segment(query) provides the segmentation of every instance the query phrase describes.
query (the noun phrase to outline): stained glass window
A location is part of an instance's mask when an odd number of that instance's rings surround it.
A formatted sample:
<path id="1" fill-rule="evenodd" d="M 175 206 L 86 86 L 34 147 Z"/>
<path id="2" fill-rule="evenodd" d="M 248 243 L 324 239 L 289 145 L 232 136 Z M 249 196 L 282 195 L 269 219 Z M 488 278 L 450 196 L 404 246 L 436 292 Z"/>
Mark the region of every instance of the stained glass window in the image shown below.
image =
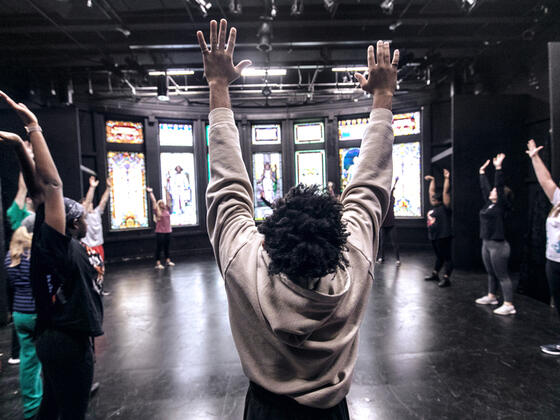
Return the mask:
<path id="1" fill-rule="evenodd" d="M 160 153 L 162 184 L 162 198 L 166 199 L 168 193 L 171 201 L 171 224 L 175 226 L 197 225 L 196 185 L 195 181 L 196 177 L 194 161 L 194 155 L 191 153 Z"/>
<path id="2" fill-rule="evenodd" d="M 281 143 L 281 129 L 280 124 L 258 124 L 252 126 L 252 143 L 256 145 L 263 144 L 277 144 Z"/>
<path id="3" fill-rule="evenodd" d="M 296 184 L 302 183 L 306 185 L 311 185 L 316 184 L 322 187 L 325 187 L 325 152 L 322 150 L 314 150 L 312 151 L 299 151 L 295 152 L 296 172 Z"/>
<path id="4" fill-rule="evenodd" d="M 341 181 L 341 192 L 345 189 L 351 180 L 353 176 L 359 160 L 359 156 L 360 148 L 346 148 L 339 150 L 340 167 Z"/>
<path id="5" fill-rule="evenodd" d="M 253 185 L 254 189 L 255 217 L 256 220 L 262 220 L 272 213 L 272 209 L 265 203 L 265 200 L 271 203 L 282 196 L 282 160 L 281 153 L 253 153 Z"/>
<path id="6" fill-rule="evenodd" d="M 422 217 L 421 196 L 421 151 L 420 142 L 411 142 L 409 143 L 401 143 L 393 145 L 393 184 L 396 177 L 400 177 L 395 189 L 395 204 L 394 211 L 396 216 L 405 217 Z"/>
<path id="7" fill-rule="evenodd" d="M 111 230 L 117 230 L 130 229 L 148 227 L 147 196 L 146 192 L 145 169 L 144 153 L 120 152 L 107 152 L 108 174 L 113 180 L 113 185 L 110 190 L 111 220 Z"/>
<path id="8" fill-rule="evenodd" d="M 321 122 L 314 122 L 312 123 L 299 123 L 294 125 L 294 135 L 295 143 L 298 144 L 324 142 L 324 124 Z"/>
<path id="9" fill-rule="evenodd" d="M 159 135 L 160 145 L 165 146 L 193 146 L 193 128 L 191 124 L 159 123 Z"/>
<path id="10" fill-rule="evenodd" d="M 144 143 L 143 132 L 143 124 L 138 122 L 122 121 L 116 121 L 110 120 L 106 122 L 106 141 L 110 143 L 140 144 Z"/>
<path id="11" fill-rule="evenodd" d="M 368 118 L 354 118 L 356 119 L 340 120 L 338 123 L 339 141 L 357 140 L 361 140 L 362 139 L 369 120 Z"/>
<path id="12" fill-rule="evenodd" d="M 395 114 L 393 117 L 393 128 L 395 136 L 402 136 L 416 134 L 420 134 L 420 112 L 411 112 L 413 113 Z"/>
<path id="13" fill-rule="evenodd" d="M 393 184 L 396 177 L 400 177 L 395 190 L 395 205 L 394 210 L 397 217 L 422 217 L 421 206 L 421 151 L 420 142 L 412 142 L 408 143 L 401 143 L 393 145 Z M 339 150 L 341 181 L 341 192 L 345 189 L 351 180 L 359 160 L 359 148 L 348 148 Z"/>

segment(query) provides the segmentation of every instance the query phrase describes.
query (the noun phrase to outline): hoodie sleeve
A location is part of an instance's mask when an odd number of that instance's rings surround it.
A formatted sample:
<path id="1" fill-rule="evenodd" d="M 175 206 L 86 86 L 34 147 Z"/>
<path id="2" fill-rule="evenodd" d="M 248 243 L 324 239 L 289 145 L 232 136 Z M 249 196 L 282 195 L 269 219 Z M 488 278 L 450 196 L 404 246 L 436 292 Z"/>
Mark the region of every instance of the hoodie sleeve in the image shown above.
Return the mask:
<path id="1" fill-rule="evenodd" d="M 367 127 L 362 141 L 358 165 L 351 181 L 341 196 L 344 209 L 343 219 L 347 224 L 347 229 L 350 235 L 348 241 L 361 251 L 372 261 L 377 248 L 379 227 L 387 212 L 389 204 L 389 194 L 392 178 L 392 148 L 394 136 L 392 126 L 392 112 L 386 109 L 373 109 L 370 115 L 370 122 Z"/>
<path id="2" fill-rule="evenodd" d="M 246 243 L 250 235 L 257 231 L 253 217 L 253 191 L 242 157 L 239 140 L 239 135 L 231 109 L 225 108 L 218 108 L 209 113 L 209 146 L 211 177 L 206 193 L 207 215 L 207 227 L 209 236 L 220 271 L 224 276 L 228 265 L 242 245 Z"/>

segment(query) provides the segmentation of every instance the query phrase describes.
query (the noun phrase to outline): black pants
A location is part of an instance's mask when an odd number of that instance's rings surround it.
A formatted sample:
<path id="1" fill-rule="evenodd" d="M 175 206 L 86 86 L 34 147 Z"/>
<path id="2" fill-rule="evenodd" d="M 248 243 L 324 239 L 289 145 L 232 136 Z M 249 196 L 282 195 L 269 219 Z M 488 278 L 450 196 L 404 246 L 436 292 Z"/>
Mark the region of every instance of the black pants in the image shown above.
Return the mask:
<path id="1" fill-rule="evenodd" d="M 554 300 L 554 304 L 559 316 L 560 316 L 560 263 L 546 259 L 546 274 L 551 294 Z"/>
<path id="2" fill-rule="evenodd" d="M 399 251 L 399 246 L 397 234 L 397 228 L 394 226 L 389 226 L 387 227 L 382 227 L 380 230 L 380 234 L 379 257 L 383 259 L 385 254 L 384 250 L 386 243 L 387 237 L 390 238 L 395 255 L 396 260 L 400 260 Z"/>
<path id="3" fill-rule="evenodd" d="M 334 407 L 327 409 L 320 409 L 304 406 L 289 397 L 274 394 L 252 382 L 251 381 L 245 400 L 244 420 L 350 420 L 347 404 L 345 398 Z"/>
<path id="4" fill-rule="evenodd" d="M 15 323 L 13 321 L 12 326 L 12 330 L 11 351 L 11 358 L 15 359 L 19 359 L 20 347 L 19 341 L 15 327 Z"/>
<path id="5" fill-rule="evenodd" d="M 488 292 L 494 295 L 498 294 L 497 293 L 500 286 L 503 294 L 504 301 L 513 302 L 513 288 L 511 279 L 509 275 L 508 265 L 510 254 L 510 244 L 506 241 L 483 240 L 482 249 L 482 256 L 483 262 L 488 274 Z"/>
<path id="6" fill-rule="evenodd" d="M 156 252 L 155 257 L 156 261 L 161 261 L 160 256 L 163 250 L 164 258 L 167 260 L 169 257 L 169 250 L 171 233 L 156 233 Z"/>
<path id="7" fill-rule="evenodd" d="M 444 270 L 443 275 L 450 276 L 453 270 L 452 253 L 452 240 L 451 236 L 446 238 L 432 240 L 432 245 L 436 255 L 436 260 L 434 268 L 434 272 L 439 273 L 443 266 Z"/>
<path id="8" fill-rule="evenodd" d="M 70 335 L 64 332 L 53 330 L 46 330 L 38 338 L 36 347 L 38 357 L 41 362 L 44 376 L 43 397 L 39 413 L 38 420 L 80 420 L 85 419 L 93 377 L 94 366 L 93 361 L 93 353 L 90 338 L 84 335 Z"/>

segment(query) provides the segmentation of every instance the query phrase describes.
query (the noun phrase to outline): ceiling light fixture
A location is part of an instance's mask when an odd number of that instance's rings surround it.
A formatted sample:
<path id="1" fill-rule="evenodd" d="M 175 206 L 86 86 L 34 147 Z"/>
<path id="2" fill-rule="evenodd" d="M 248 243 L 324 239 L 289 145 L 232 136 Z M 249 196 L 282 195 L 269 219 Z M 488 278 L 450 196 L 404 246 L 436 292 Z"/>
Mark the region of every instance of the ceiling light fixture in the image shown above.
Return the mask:
<path id="1" fill-rule="evenodd" d="M 332 16 L 335 14 L 338 7 L 338 3 L 337 0 L 323 0 L 323 3 L 325 8 L 331 15 Z"/>
<path id="2" fill-rule="evenodd" d="M 242 72 L 241 75 L 245 77 L 268 76 L 284 76 L 287 74 L 287 70 L 278 68 L 270 69 L 245 68 Z"/>
<path id="3" fill-rule="evenodd" d="M 230 0 L 229 5 L 229 9 L 232 14 L 237 16 L 242 14 L 242 7 L 241 0 Z"/>
<path id="4" fill-rule="evenodd" d="M 261 26 L 257 34 L 259 41 L 257 47 L 258 50 L 265 53 L 272 51 L 271 39 L 272 41 L 272 22 L 268 20 L 264 20 L 261 24 Z"/>
<path id="5" fill-rule="evenodd" d="M 167 76 L 163 75 L 158 77 L 157 86 L 157 99 L 160 101 L 164 102 L 168 102 L 170 99 L 168 95 L 168 87 Z"/>
<path id="6" fill-rule="evenodd" d="M 394 31 L 399 27 L 401 26 L 403 22 L 400 20 L 398 20 L 390 25 L 389 24 L 389 29 L 390 31 Z"/>
<path id="7" fill-rule="evenodd" d="M 290 11 L 291 16 L 301 16 L 303 13 L 304 7 L 303 0 L 293 0 L 293 2 L 291 6 L 291 13 Z"/>
<path id="8" fill-rule="evenodd" d="M 368 67 L 366 66 L 349 66 L 345 67 L 335 67 L 331 69 L 334 72 L 361 72 L 368 71 Z"/>
<path id="9" fill-rule="evenodd" d="M 166 76 L 164 75 L 172 76 L 189 75 L 193 75 L 194 71 L 192 70 L 178 69 L 170 69 L 166 71 L 149 71 L 149 76 Z"/>
<path id="10" fill-rule="evenodd" d="M 476 0 L 461 0 L 461 8 L 467 12 L 468 13 L 470 13 L 476 6 L 478 1 Z"/>
<path id="11" fill-rule="evenodd" d="M 212 6 L 212 4 L 211 3 L 204 0 L 192 0 L 198 7 L 203 17 L 207 17 L 208 13 L 208 11 Z M 189 2 L 189 0 L 186 1 Z"/>
<path id="12" fill-rule="evenodd" d="M 393 13 L 394 7 L 394 0 L 384 0 L 380 5 L 380 7 L 383 13 L 389 15 L 390 15 Z"/>

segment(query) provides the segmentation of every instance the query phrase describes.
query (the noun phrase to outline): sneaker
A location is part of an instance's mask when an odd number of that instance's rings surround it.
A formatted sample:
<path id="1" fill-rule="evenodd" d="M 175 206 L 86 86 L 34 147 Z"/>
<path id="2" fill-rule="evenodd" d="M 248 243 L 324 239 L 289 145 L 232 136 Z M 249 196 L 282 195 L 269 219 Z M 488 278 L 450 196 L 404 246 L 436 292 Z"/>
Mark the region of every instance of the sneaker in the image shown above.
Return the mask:
<path id="1" fill-rule="evenodd" d="M 486 305 L 494 305 L 498 304 L 498 300 L 494 297 L 491 297 L 487 295 L 486 295 L 482 297 L 475 300 L 475 301 L 477 304 Z"/>
<path id="2" fill-rule="evenodd" d="M 437 274 L 433 274 L 424 278 L 425 281 L 439 281 L 439 278 Z"/>
<path id="3" fill-rule="evenodd" d="M 502 315 L 511 315 L 516 314 L 516 311 L 514 306 L 512 305 L 507 305 L 503 304 L 503 305 L 493 311 L 495 314 Z"/>
<path id="4" fill-rule="evenodd" d="M 451 284 L 449 278 L 444 276 L 438 283 L 438 287 L 444 288 L 445 287 L 449 287 Z"/>
<path id="5" fill-rule="evenodd" d="M 376 262 L 376 263 L 380 264 L 384 262 L 384 258 L 381 258 L 381 257 L 377 259 Z"/>
<path id="6" fill-rule="evenodd" d="M 155 267 L 155 269 L 159 270 L 163 270 L 164 268 L 165 267 L 161 264 L 157 264 Z"/>
<path id="7" fill-rule="evenodd" d="M 540 348 L 542 352 L 547 354 L 556 356 L 560 356 L 560 344 L 550 344 L 546 345 L 541 345 Z"/>
<path id="8" fill-rule="evenodd" d="M 175 266 L 175 263 L 171 262 L 173 261 L 170 261 L 166 262 L 166 265 L 171 267 Z"/>
<path id="9" fill-rule="evenodd" d="M 12 358 L 10 357 L 8 361 L 8 364 L 12 365 L 16 365 L 20 363 L 20 359 L 19 358 L 15 359 L 17 358 Z"/>
<path id="10" fill-rule="evenodd" d="M 94 382 L 96 383 L 93 383 L 90 389 L 90 396 L 92 396 L 99 390 L 100 384 L 99 382 Z"/>
<path id="11" fill-rule="evenodd" d="M 398 268 L 401 264 L 401 261 L 400 260 L 396 260 L 396 263 L 395 263 Z"/>

